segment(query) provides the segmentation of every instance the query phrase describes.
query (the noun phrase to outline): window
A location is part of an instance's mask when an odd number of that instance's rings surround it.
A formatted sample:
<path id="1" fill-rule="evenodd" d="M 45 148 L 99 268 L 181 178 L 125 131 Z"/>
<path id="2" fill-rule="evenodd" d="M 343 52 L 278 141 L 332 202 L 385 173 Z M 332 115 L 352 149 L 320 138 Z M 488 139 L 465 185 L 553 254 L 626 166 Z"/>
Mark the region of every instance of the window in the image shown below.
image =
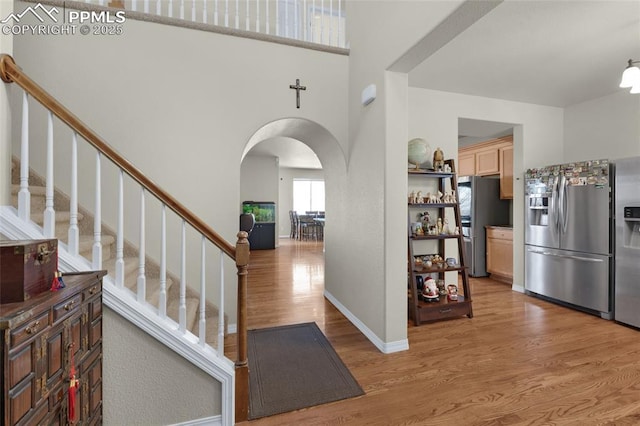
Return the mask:
<path id="1" fill-rule="evenodd" d="M 306 214 L 307 211 L 325 211 L 325 195 L 324 180 L 311 180 L 293 179 L 293 206 L 295 211 L 299 214 Z"/>

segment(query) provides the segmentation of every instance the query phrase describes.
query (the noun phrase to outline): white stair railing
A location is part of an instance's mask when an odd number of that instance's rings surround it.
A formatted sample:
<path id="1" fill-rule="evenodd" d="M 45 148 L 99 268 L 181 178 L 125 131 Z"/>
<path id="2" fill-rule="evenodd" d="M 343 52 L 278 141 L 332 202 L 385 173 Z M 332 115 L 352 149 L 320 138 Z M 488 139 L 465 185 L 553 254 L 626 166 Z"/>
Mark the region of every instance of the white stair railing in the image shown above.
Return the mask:
<path id="1" fill-rule="evenodd" d="M 139 309 L 146 315 L 157 315 L 157 319 L 149 320 L 168 325 L 172 319 L 176 325 L 166 332 L 168 336 L 177 336 L 173 333 L 179 329 L 184 347 L 196 344 L 204 354 L 213 351 L 215 360 L 224 359 L 224 344 L 227 321 L 223 303 L 225 298 L 224 265 L 225 257 L 230 257 L 238 266 L 239 288 L 246 288 L 246 266 L 248 262 L 248 249 L 245 233 L 240 234 L 238 244 L 242 244 L 242 260 L 238 263 L 235 247 L 227 242 L 168 194 L 163 191 L 117 153 L 53 98 L 21 72 L 9 56 L 0 54 L 0 76 L 6 82 L 15 82 L 25 90 L 22 99 L 22 127 L 20 157 L 20 188 L 18 196 L 18 217 L 24 221 L 25 226 L 30 226 L 32 192 L 29 187 L 29 154 L 45 156 L 45 206 L 38 216 L 42 218 L 42 237 L 55 238 L 55 217 L 54 160 L 57 167 L 70 169 L 69 204 L 68 254 L 75 256 L 80 255 L 79 200 L 93 201 L 93 207 L 86 209 L 93 218 L 93 227 L 86 237 L 91 239 L 91 245 L 85 249 L 86 267 L 98 270 L 103 269 L 103 254 L 109 255 L 111 251 L 103 253 L 103 244 L 111 244 L 112 239 L 103 235 L 103 200 L 115 199 L 115 260 L 110 280 L 105 280 L 105 286 L 112 285 L 117 291 L 110 293 L 127 299 L 122 306 L 135 304 L 148 305 L 148 262 L 146 225 L 149 220 L 146 205 L 146 195 L 152 195 L 161 202 L 158 260 L 159 268 L 157 309 Z M 168 317 L 169 275 L 167 257 L 167 206 L 181 219 L 179 304 L 177 321 Z M 192 266 L 187 263 L 186 228 L 187 224 L 198 233 L 201 244 L 199 285 L 193 288 L 187 286 L 187 272 Z M 140 191 L 138 227 L 126 236 L 124 217 L 125 211 L 125 173 L 133 179 Z M 39 129 L 45 127 L 30 123 L 29 104 L 31 98 L 27 94 L 27 89 L 48 111 L 45 142 L 44 146 L 30 145 L 29 128 Z M 54 114 L 72 129 L 69 158 L 65 158 L 66 149 L 59 147 L 64 142 L 59 139 L 54 150 Z M 124 252 L 126 241 L 136 241 L 127 251 L 137 250 L 138 256 L 137 276 L 127 284 Z M 95 148 L 88 158 L 78 157 L 78 136 Z M 113 187 L 102 183 L 110 173 L 105 167 L 114 167 L 119 183 Z M 192 293 L 189 299 L 199 298 L 193 313 L 197 318 L 188 319 L 187 289 Z M 219 265 L 207 255 L 206 244 L 216 245 L 219 251 Z M 233 362 L 227 359 L 216 371 L 227 369 L 227 378 L 233 378 Z M 211 294 L 217 298 L 217 314 L 207 315 L 213 305 L 205 295 L 215 289 Z M 223 424 L 233 424 L 233 415 L 229 406 L 224 406 Z M 207 281 L 206 274 L 208 268 L 220 271 L 219 280 L 214 279 Z M 246 353 L 240 354 L 235 368 L 246 370 Z M 82 169 L 79 164 L 93 163 L 88 169 L 89 176 L 77 176 Z M 212 327 L 210 335 L 218 339 L 214 342 L 207 342 L 207 327 Z M 79 182 L 91 182 L 95 185 L 79 190 Z M 239 339 L 246 340 L 246 334 L 239 332 Z M 103 156 L 110 161 L 103 165 Z M 123 291 L 129 287 L 134 287 L 131 292 Z M 175 350 L 178 346 L 172 343 L 170 347 Z M 43 140 L 36 134 L 34 140 Z M 139 238 L 132 237 L 137 232 Z"/>
<path id="2" fill-rule="evenodd" d="M 344 38 L 345 18 L 344 1 L 338 0 L 334 5 L 334 0 L 320 0 L 317 5 L 315 0 L 309 3 L 305 0 L 256 0 L 234 1 L 224 0 L 224 19 L 220 21 L 219 0 L 190 0 L 190 14 L 186 9 L 189 5 L 183 0 L 179 0 L 179 19 L 206 24 L 210 23 L 209 10 L 213 10 L 212 24 L 243 31 L 261 33 L 269 35 L 274 27 L 276 36 L 342 48 L 347 47 Z M 143 0 L 142 13 L 173 18 L 173 0 L 156 0 L 156 5 L 153 9 L 150 0 Z M 140 11 L 137 0 L 124 1 L 125 10 Z M 85 0 L 86 3 L 104 7 L 104 0 Z M 252 29 L 252 19 L 256 24 Z M 274 14 L 270 9 L 274 5 Z M 162 7 L 166 4 L 166 10 Z"/>

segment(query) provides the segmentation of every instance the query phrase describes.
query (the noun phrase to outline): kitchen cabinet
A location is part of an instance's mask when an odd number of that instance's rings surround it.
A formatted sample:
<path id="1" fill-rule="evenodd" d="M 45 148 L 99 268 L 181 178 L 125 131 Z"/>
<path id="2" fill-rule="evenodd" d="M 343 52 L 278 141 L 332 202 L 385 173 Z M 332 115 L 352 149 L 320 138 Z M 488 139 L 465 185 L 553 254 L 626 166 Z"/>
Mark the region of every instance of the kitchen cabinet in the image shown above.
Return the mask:
<path id="1" fill-rule="evenodd" d="M 3 373 L 0 377 L 3 393 L 1 404 L 3 425 L 70 424 L 69 389 L 71 369 L 75 367 L 75 375 L 79 381 L 76 389 L 75 420 L 79 425 L 100 424 L 102 420 L 102 278 L 107 271 L 99 271 L 83 275 L 63 277 L 66 287 L 54 292 L 47 291 L 24 302 L 0 304 L 0 332 L 2 339 L 0 346 L 0 355 Z"/>
<path id="2" fill-rule="evenodd" d="M 494 279 L 510 283 L 513 281 L 513 232 L 512 228 L 493 226 L 486 226 L 486 257 L 487 271 L 490 275 Z"/>
<path id="3" fill-rule="evenodd" d="M 513 145 L 499 148 L 500 176 L 500 199 L 513 199 Z"/>
<path id="4" fill-rule="evenodd" d="M 475 161 L 475 154 L 473 153 L 464 154 L 460 153 L 458 159 L 458 176 L 476 176 Z"/>
<path id="5" fill-rule="evenodd" d="M 463 176 L 481 176 L 500 175 L 500 199 L 513 199 L 513 136 L 507 136 L 505 137 L 493 139 L 459 149 L 458 154 L 460 166 L 458 175 Z"/>
<path id="6" fill-rule="evenodd" d="M 451 167 L 452 172 L 409 172 L 409 186 L 421 189 L 420 194 L 428 189 L 439 195 L 424 198 L 413 193 L 409 196 L 408 211 L 408 317 L 417 325 L 427 322 L 465 316 L 473 318 L 471 294 L 469 284 L 468 269 L 465 265 L 464 239 L 461 232 L 460 211 L 459 203 L 452 196 L 451 190 L 457 195 L 457 177 L 453 160 L 446 160 L 445 164 Z M 446 258 L 445 241 L 456 242 L 458 258 Z M 456 272 L 456 284 L 445 285 L 445 276 L 446 272 Z M 431 292 L 426 288 L 429 277 L 438 283 L 432 282 L 438 291 Z M 446 212 L 453 213 L 454 223 L 449 225 Z M 417 215 L 421 217 L 418 223 Z M 458 289 L 458 283 L 463 287 Z"/>

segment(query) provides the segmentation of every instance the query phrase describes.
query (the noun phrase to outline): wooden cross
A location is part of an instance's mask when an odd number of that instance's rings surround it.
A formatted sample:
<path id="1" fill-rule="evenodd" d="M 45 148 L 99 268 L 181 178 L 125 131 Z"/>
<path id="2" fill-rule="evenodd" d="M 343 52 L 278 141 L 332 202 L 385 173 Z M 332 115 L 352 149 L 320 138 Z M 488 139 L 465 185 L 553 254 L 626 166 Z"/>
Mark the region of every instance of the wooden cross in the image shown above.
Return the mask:
<path id="1" fill-rule="evenodd" d="M 300 106 L 300 90 L 306 91 L 306 86 L 301 86 L 300 83 L 300 79 L 296 79 L 296 84 L 294 85 L 290 85 L 290 89 L 292 89 L 296 90 L 296 106 L 299 110 Z"/>

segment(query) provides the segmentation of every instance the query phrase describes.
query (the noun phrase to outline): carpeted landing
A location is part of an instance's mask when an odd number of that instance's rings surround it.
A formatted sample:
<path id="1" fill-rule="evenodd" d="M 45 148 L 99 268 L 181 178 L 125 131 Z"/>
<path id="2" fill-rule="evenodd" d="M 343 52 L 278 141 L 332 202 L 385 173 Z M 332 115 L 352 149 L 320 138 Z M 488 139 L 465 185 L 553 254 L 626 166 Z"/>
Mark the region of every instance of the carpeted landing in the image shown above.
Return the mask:
<path id="1" fill-rule="evenodd" d="M 248 330 L 248 347 L 250 390 L 249 418 L 254 419 L 362 395 L 364 392 L 316 324 L 312 322 L 307 323 L 252 330 Z"/>

